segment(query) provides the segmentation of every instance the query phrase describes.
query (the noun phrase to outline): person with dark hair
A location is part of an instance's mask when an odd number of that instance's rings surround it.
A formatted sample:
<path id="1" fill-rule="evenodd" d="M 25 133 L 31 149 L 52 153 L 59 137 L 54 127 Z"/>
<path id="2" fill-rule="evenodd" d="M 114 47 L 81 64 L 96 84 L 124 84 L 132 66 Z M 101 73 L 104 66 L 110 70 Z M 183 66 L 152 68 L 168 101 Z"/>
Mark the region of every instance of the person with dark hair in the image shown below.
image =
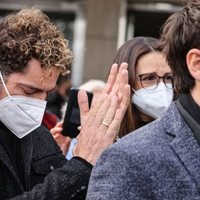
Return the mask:
<path id="1" fill-rule="evenodd" d="M 179 94 L 177 100 L 173 102 L 163 116 L 159 119 L 139 129 L 124 137 L 118 142 L 104 152 L 98 161 L 92 173 L 88 191 L 87 200 L 98 199 L 105 200 L 109 199 L 122 200 L 129 199 L 140 200 L 159 200 L 163 199 L 168 200 L 176 199 L 195 200 L 200 199 L 200 101 L 200 4 L 200 0 L 190 0 L 184 8 L 177 12 L 171 15 L 164 25 L 161 37 L 161 46 L 173 73 L 175 91 Z"/>
<path id="2" fill-rule="evenodd" d="M 128 62 L 129 83 L 132 88 L 131 97 L 130 103 L 123 119 L 120 129 L 119 136 L 120 138 L 134 130 L 143 126 L 162 116 L 162 115 L 167 109 L 171 103 L 173 99 L 173 80 L 171 71 L 169 65 L 166 63 L 165 58 L 161 51 L 160 47 L 159 40 L 151 37 L 136 37 L 123 44 L 118 50 L 113 62 L 119 65 L 124 62 Z"/>
<path id="3" fill-rule="evenodd" d="M 64 36 L 42 11 L 33 7 L 32 9 L 24 9 L 18 12 L 7 15 L 0 22 L 0 199 L 31 200 L 37 200 L 41 199 L 48 200 L 52 199 L 56 200 L 71 199 L 85 199 L 89 179 L 91 170 L 97 159 L 101 154 L 103 150 L 112 144 L 116 137 L 123 117 L 129 103 L 130 89 L 128 82 L 127 64 L 123 63 L 118 71 L 117 65 L 113 65 L 106 85 L 96 104 L 89 111 L 87 95 L 82 89 L 78 94 L 78 99 L 82 117 L 85 123 L 81 123 L 81 131 L 74 150 L 74 157 L 68 161 L 62 154 L 60 149 L 47 129 L 41 125 L 42 120 L 46 105 L 46 98 L 49 92 L 54 89 L 59 75 L 68 72 L 69 67 L 73 59 L 71 51 L 68 46 L 68 42 Z"/>

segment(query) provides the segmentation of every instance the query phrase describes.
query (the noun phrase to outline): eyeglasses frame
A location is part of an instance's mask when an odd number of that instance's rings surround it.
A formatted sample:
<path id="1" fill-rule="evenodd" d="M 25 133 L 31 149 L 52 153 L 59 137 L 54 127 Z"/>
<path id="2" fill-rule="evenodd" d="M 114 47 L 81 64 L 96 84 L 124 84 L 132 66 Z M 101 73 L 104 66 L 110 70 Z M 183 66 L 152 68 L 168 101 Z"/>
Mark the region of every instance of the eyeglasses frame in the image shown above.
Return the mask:
<path id="1" fill-rule="evenodd" d="M 151 89 L 156 89 L 157 88 L 159 84 L 161 79 L 163 79 L 163 82 L 166 88 L 171 89 L 173 89 L 173 74 L 171 73 L 167 73 L 163 75 L 165 76 L 160 76 L 156 73 L 142 73 L 144 74 L 139 74 L 135 76 L 138 77 L 140 81 L 140 83 L 142 87 L 142 88 L 146 89 L 148 89 L 144 87 L 142 81 L 142 76 L 145 75 L 149 75 L 147 74 L 152 75 L 156 75 L 154 76 L 158 77 L 157 84 L 156 82 L 156 87 Z M 165 77 L 168 75 L 172 75 L 172 88 L 167 87 L 166 83 L 165 82 Z"/>

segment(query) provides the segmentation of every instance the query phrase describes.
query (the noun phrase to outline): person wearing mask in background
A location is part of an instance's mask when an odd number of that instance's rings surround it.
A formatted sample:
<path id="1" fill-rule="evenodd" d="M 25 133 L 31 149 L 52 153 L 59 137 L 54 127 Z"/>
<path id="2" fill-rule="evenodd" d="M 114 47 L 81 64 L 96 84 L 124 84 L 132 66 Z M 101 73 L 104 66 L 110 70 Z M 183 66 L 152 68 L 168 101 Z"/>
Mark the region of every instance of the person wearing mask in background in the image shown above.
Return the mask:
<path id="1" fill-rule="evenodd" d="M 163 116 L 159 119 L 137 130 L 123 138 L 117 143 L 103 153 L 94 170 L 91 179 L 88 191 L 88 200 L 92 199 L 101 200 L 113 199 L 118 200 L 132 199 L 137 200 L 159 200 L 163 199 L 168 200 L 176 200 L 180 199 L 191 200 L 195 200 L 200 199 L 200 101 L 200 7 L 200 0 L 190 0 L 187 5 L 180 10 L 170 16 L 163 27 L 161 38 L 161 46 L 172 71 L 174 82 L 174 89 L 177 94 L 178 98 L 175 102 L 173 102 Z"/>
<path id="2" fill-rule="evenodd" d="M 124 62 L 128 62 L 129 82 L 130 86 L 132 87 L 131 100 L 122 122 L 120 129 L 119 136 L 120 138 L 125 135 L 136 129 L 141 127 L 151 122 L 155 119 L 160 118 L 167 109 L 171 103 L 173 99 L 173 80 L 171 71 L 169 66 L 165 60 L 160 48 L 158 39 L 150 37 L 136 37 L 128 41 L 120 47 L 114 59 L 114 63 L 120 64 Z"/>
<path id="3" fill-rule="evenodd" d="M 18 12 L 7 15 L 0 21 L 0 134 L 0 199 L 6 199 L 25 200 L 52 199 L 56 200 L 67 199 L 84 199 L 86 194 L 89 179 L 92 167 L 104 149 L 112 144 L 119 130 L 119 126 L 129 103 L 130 88 L 128 84 L 128 77 L 127 64 L 123 63 L 118 71 L 117 65 L 113 65 L 106 85 L 97 103 L 89 110 L 86 92 L 82 91 L 78 92 L 78 99 L 82 117 L 84 120 L 74 151 L 74 157 L 68 161 L 64 157 L 49 131 L 40 124 L 42 120 L 46 105 L 46 98 L 49 92 L 55 88 L 57 79 L 60 73 L 67 72 L 72 61 L 72 54 L 68 46 L 68 42 L 64 36 L 45 14 L 38 9 L 34 8 L 30 9 L 24 9 Z"/>

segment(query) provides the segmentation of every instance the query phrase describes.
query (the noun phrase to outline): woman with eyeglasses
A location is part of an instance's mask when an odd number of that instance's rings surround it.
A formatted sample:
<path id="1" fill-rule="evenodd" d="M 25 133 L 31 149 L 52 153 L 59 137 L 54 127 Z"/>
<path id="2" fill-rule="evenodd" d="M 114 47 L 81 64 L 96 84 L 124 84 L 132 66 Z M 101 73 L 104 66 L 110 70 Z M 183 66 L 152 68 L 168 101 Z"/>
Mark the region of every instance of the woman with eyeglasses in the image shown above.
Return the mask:
<path id="1" fill-rule="evenodd" d="M 132 95 L 131 93 L 132 102 L 129 106 L 122 122 L 119 134 L 119 138 L 134 130 L 160 117 L 166 110 L 171 103 L 173 99 L 173 81 L 172 74 L 170 68 L 166 62 L 164 56 L 159 48 L 159 42 L 157 39 L 149 37 L 136 37 L 128 41 L 119 48 L 115 57 L 114 62 L 120 65 L 123 62 L 128 62 L 129 82 L 132 88 Z"/>

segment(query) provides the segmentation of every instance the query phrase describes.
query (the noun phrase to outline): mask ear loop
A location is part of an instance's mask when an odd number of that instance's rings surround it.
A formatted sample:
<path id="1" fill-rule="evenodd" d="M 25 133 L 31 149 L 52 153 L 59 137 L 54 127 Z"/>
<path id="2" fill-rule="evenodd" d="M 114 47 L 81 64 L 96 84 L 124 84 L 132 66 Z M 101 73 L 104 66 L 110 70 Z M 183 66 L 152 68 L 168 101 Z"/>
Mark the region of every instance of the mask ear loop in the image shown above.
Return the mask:
<path id="1" fill-rule="evenodd" d="M 5 90 L 7 95 L 8 95 L 9 98 L 10 96 L 10 95 L 4 81 L 1 71 L 0 72 L 0 78 Z"/>
<path id="2" fill-rule="evenodd" d="M 132 90 L 134 93 L 135 94 L 139 96 L 138 91 L 137 93 L 137 89 L 136 91 L 132 86 Z"/>
<path id="3" fill-rule="evenodd" d="M 136 92 L 136 91 L 132 86 L 132 90 L 135 94 Z"/>

